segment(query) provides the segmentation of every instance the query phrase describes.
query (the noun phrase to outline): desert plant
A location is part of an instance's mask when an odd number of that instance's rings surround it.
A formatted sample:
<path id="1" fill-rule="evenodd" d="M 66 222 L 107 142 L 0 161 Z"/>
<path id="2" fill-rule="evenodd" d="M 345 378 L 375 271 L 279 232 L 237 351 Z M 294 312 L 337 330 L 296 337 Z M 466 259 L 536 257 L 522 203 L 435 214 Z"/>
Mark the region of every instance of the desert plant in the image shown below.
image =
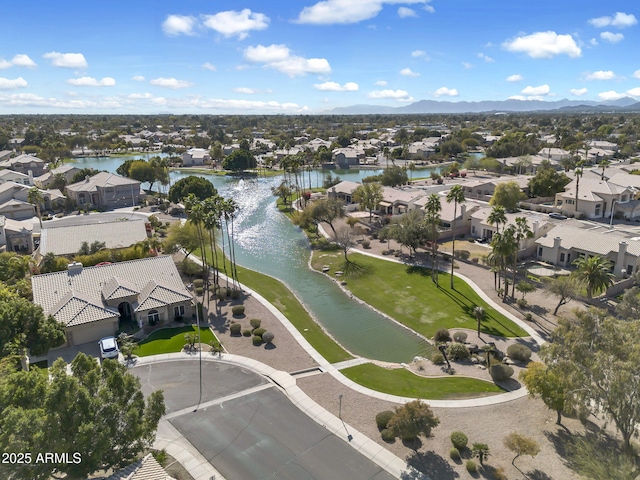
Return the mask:
<path id="1" fill-rule="evenodd" d="M 466 332 L 462 331 L 458 331 L 453 334 L 453 340 L 456 342 L 461 343 L 465 343 L 467 339 L 468 336 Z"/>
<path id="2" fill-rule="evenodd" d="M 390 410 L 386 410 L 377 414 L 375 418 L 377 426 L 380 432 L 386 429 L 390 419 L 394 416 L 394 412 Z"/>
<path id="3" fill-rule="evenodd" d="M 229 328 L 230 332 L 231 335 L 235 335 L 236 336 L 241 334 L 242 328 L 241 324 L 237 323 L 232 323 Z"/>
<path id="4" fill-rule="evenodd" d="M 528 302 L 526 299 L 522 298 L 516 300 L 516 306 L 517 304 L 518 308 L 523 309 L 527 308 Z"/>
<path id="5" fill-rule="evenodd" d="M 532 353 L 531 349 L 525 345 L 519 344 L 511 344 L 507 349 L 507 353 L 508 357 L 519 362 L 528 363 L 530 360 Z"/>
<path id="6" fill-rule="evenodd" d="M 250 324 L 253 329 L 259 328 L 261 324 L 261 320 L 256 318 L 250 320 Z"/>
<path id="7" fill-rule="evenodd" d="M 460 451 L 456 448 L 454 447 L 450 449 L 450 458 L 455 461 L 459 461 L 461 458 Z"/>
<path id="8" fill-rule="evenodd" d="M 390 429 L 385 429 L 381 431 L 381 436 L 384 442 L 392 443 L 395 439 L 395 437 L 393 433 Z"/>
<path id="9" fill-rule="evenodd" d="M 463 432 L 459 431 L 455 431 L 451 433 L 450 438 L 453 446 L 459 450 L 466 448 L 468 441 L 468 437 Z"/>
<path id="10" fill-rule="evenodd" d="M 527 321 L 531 321 L 533 320 L 533 316 L 530 312 L 526 312 L 524 315 L 524 319 Z"/>
<path id="11" fill-rule="evenodd" d="M 242 331 L 242 335 L 245 337 L 249 337 L 252 336 L 252 330 L 250 329 L 246 329 Z"/>
<path id="12" fill-rule="evenodd" d="M 200 278 L 193 280 L 193 286 L 196 287 L 202 287 L 204 282 L 204 280 Z"/>
<path id="13" fill-rule="evenodd" d="M 361 242 L 363 249 L 369 249 L 370 247 L 370 242 L 369 240 L 365 240 Z"/>
<path id="14" fill-rule="evenodd" d="M 430 360 L 433 364 L 438 365 L 442 365 L 445 363 L 445 359 L 443 354 L 439 351 L 435 351 L 432 355 Z"/>
<path id="15" fill-rule="evenodd" d="M 263 342 L 262 337 L 254 335 L 252 338 L 252 342 L 254 346 L 260 346 Z"/>
<path id="16" fill-rule="evenodd" d="M 447 347 L 447 355 L 449 359 L 454 360 L 464 360 L 470 358 L 470 353 L 466 346 L 462 343 L 452 342 Z"/>
<path id="17" fill-rule="evenodd" d="M 244 315 L 245 310 L 245 306 L 243 305 L 234 305 L 232 308 L 232 312 L 233 316 L 240 316 Z"/>
<path id="18" fill-rule="evenodd" d="M 262 339 L 262 335 L 266 332 L 266 329 L 262 328 L 258 328 L 254 329 L 253 332 L 252 332 L 254 336 L 260 336 Z"/>
<path id="19" fill-rule="evenodd" d="M 514 372 L 513 368 L 505 364 L 500 363 L 493 365 L 490 369 L 490 373 L 492 377 L 495 382 L 500 382 L 509 380 L 512 376 Z"/>
<path id="20" fill-rule="evenodd" d="M 235 300 L 239 299 L 241 295 L 241 291 L 237 289 L 232 289 L 231 291 L 230 289 L 229 295 L 231 299 Z"/>
<path id="21" fill-rule="evenodd" d="M 435 332 L 434 339 L 435 342 L 438 343 L 448 342 L 451 341 L 451 337 L 449 332 L 448 329 L 444 328 L 440 328 Z"/>
<path id="22" fill-rule="evenodd" d="M 473 475 L 474 474 L 477 472 L 477 464 L 472 460 L 467 460 L 467 461 L 465 465 L 467 472 Z"/>
<path id="23" fill-rule="evenodd" d="M 195 294 L 199 296 L 201 296 L 203 293 L 203 287 L 201 286 L 199 287 L 195 287 L 194 290 Z"/>
<path id="24" fill-rule="evenodd" d="M 484 460 L 486 460 L 490 454 L 490 450 L 488 445 L 483 443 L 474 443 L 472 446 L 472 455 L 478 458 L 480 465 L 484 465 Z"/>
<path id="25" fill-rule="evenodd" d="M 466 250 L 460 250 L 456 251 L 456 256 L 464 260 L 470 259 L 469 258 L 471 254 L 470 251 Z"/>
<path id="26" fill-rule="evenodd" d="M 263 341 L 268 344 L 271 344 L 273 341 L 275 337 L 274 333 L 267 331 L 262 336 Z"/>

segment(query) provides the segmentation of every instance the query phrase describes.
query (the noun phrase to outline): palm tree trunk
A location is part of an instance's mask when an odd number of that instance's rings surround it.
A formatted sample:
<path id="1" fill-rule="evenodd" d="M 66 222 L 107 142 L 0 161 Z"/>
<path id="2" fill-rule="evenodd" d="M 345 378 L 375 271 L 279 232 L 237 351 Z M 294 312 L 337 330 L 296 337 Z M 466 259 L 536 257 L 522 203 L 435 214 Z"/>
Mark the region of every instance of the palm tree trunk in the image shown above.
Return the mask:
<path id="1" fill-rule="evenodd" d="M 452 227 L 452 232 L 453 236 L 452 247 L 451 269 L 450 284 L 450 288 L 454 290 L 454 268 L 455 260 L 454 262 L 455 256 L 455 231 L 456 227 L 457 207 L 457 202 L 454 202 L 454 217 Z"/>

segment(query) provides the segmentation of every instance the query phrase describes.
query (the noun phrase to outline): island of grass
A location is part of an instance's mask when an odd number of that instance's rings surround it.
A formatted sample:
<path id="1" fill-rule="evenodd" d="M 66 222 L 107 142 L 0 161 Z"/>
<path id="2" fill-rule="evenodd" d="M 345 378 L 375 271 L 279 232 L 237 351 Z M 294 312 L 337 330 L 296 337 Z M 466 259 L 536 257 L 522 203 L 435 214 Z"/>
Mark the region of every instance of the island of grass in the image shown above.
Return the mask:
<path id="1" fill-rule="evenodd" d="M 479 379 L 457 376 L 452 376 L 432 378 L 422 377 L 403 368 L 399 369 L 389 369 L 368 363 L 344 369 L 339 372 L 358 384 L 377 391 L 398 396 L 435 400 L 444 400 L 473 398 L 504 393 L 504 390 L 493 383 Z"/>
<path id="2" fill-rule="evenodd" d="M 186 343 L 184 334 L 197 333 L 197 326 L 183 326 L 185 327 L 167 328 L 162 329 L 154 332 L 144 340 L 140 342 L 134 350 L 133 354 L 141 357 L 146 356 L 170 353 L 180 352 Z M 200 327 L 200 336 L 202 344 L 210 344 L 213 340 L 218 341 L 209 328 L 204 327 Z"/>
<path id="3" fill-rule="evenodd" d="M 350 263 L 345 263 L 342 252 L 313 251 L 312 265 L 315 270 L 322 270 L 323 266 L 328 266 L 331 272 L 343 271 L 347 282 L 346 288 L 363 301 L 426 337 L 432 338 L 437 330 L 441 328 L 452 329 L 456 328 L 477 329 L 477 321 L 472 312 L 477 305 L 486 311 L 481 327 L 481 331 L 488 334 L 504 337 L 519 337 L 528 336 L 527 332 L 487 303 L 462 279 L 456 277 L 454 289 L 450 289 L 450 278 L 448 273 L 439 273 L 439 287 L 432 282 L 430 269 L 426 268 L 401 264 L 350 252 Z"/>

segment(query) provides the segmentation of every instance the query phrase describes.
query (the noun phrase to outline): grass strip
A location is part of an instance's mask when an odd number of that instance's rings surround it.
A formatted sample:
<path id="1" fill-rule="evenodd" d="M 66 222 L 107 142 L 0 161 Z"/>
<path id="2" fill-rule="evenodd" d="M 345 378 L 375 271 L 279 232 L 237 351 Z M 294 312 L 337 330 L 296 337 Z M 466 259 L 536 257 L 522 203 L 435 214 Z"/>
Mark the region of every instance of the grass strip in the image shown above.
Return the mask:
<path id="1" fill-rule="evenodd" d="M 181 352 L 186 342 L 184 336 L 186 333 L 197 333 L 197 328 L 194 326 L 184 326 L 186 327 L 167 328 L 156 331 L 138 344 L 133 353 L 141 357 L 166 353 Z M 216 338 L 209 328 L 200 327 L 201 343 L 208 344 Z"/>
<path id="2" fill-rule="evenodd" d="M 403 368 L 399 369 L 389 369 L 368 363 L 340 370 L 342 374 L 358 384 L 380 392 L 406 397 L 437 400 L 475 398 L 504 392 L 501 388 L 491 382 L 473 378 L 452 376 L 433 378 L 422 377 Z"/>
<path id="3" fill-rule="evenodd" d="M 473 313 L 475 307 L 480 306 L 485 310 L 485 316 L 481 326 L 481 331 L 488 334 L 505 337 L 529 336 L 527 332 L 499 312 L 478 296 L 472 287 L 460 278 L 454 278 L 454 289 L 450 289 L 450 274 L 442 272 L 439 275 L 439 288 L 432 282 L 429 269 L 397 263 L 355 253 L 350 253 L 350 262 L 345 264 L 342 252 L 323 252 L 313 251 L 312 267 L 318 271 L 325 265 L 329 266 L 331 271 L 343 271 L 347 280 L 346 287 L 357 297 L 419 333 L 431 338 L 439 328 L 458 328 L 477 329 L 477 321 Z"/>

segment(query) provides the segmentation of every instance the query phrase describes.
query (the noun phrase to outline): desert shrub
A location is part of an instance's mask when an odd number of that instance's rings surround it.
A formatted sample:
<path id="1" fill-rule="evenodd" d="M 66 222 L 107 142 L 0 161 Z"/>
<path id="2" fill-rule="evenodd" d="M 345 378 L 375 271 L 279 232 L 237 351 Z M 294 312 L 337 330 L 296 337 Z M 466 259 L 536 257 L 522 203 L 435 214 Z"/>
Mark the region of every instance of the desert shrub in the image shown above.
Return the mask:
<path id="1" fill-rule="evenodd" d="M 472 460 L 467 460 L 466 464 L 465 465 L 467 471 L 471 474 L 475 474 L 477 471 L 477 464 Z"/>
<path id="2" fill-rule="evenodd" d="M 510 358 L 519 362 L 526 363 L 530 360 L 532 352 L 530 348 L 525 345 L 519 344 L 511 344 L 507 349 L 507 354 Z"/>
<path id="3" fill-rule="evenodd" d="M 232 323 L 229 328 L 231 336 L 232 335 L 240 335 L 241 333 L 242 328 L 241 324 L 237 323 Z"/>
<path id="4" fill-rule="evenodd" d="M 381 431 L 385 430 L 390 420 L 393 416 L 394 412 L 390 410 L 386 410 L 381 412 L 376 415 L 376 423 L 379 430 L 380 431 Z"/>
<path id="5" fill-rule="evenodd" d="M 452 342 L 447 347 L 447 353 L 448 357 L 452 360 L 464 360 L 470 358 L 470 353 L 466 346 L 462 343 Z"/>
<path id="6" fill-rule="evenodd" d="M 461 458 L 460 451 L 456 448 L 454 447 L 450 449 L 450 458 L 455 461 L 459 461 Z"/>
<path id="7" fill-rule="evenodd" d="M 199 296 L 203 294 L 203 287 L 201 286 L 199 287 L 195 287 L 194 292 L 195 290 L 195 294 Z"/>
<path id="8" fill-rule="evenodd" d="M 513 368 L 508 365 L 500 363 L 492 366 L 490 370 L 490 373 L 494 381 L 498 382 L 503 381 L 509 380 L 512 376 L 514 372 Z"/>
<path id="9" fill-rule="evenodd" d="M 433 364 L 438 365 L 442 365 L 445 363 L 445 359 L 443 354 L 439 351 L 437 351 L 432 354 L 431 359 L 430 359 Z"/>
<path id="10" fill-rule="evenodd" d="M 272 343 L 275 337 L 274 333 L 268 331 L 262 334 L 262 338 L 264 342 L 269 344 Z"/>
<path id="11" fill-rule="evenodd" d="M 242 331 L 242 335 L 245 337 L 249 337 L 252 336 L 252 330 L 248 329 L 246 329 Z"/>
<path id="12" fill-rule="evenodd" d="M 230 289 L 229 295 L 231 298 L 231 299 L 235 300 L 239 299 L 241 295 L 241 291 L 237 289 L 232 289 L 231 291 Z"/>
<path id="13" fill-rule="evenodd" d="M 523 298 L 520 298 L 516 300 L 516 304 L 520 309 L 524 309 L 527 307 L 528 303 L 528 301 L 527 300 Z"/>
<path id="14" fill-rule="evenodd" d="M 232 307 L 232 312 L 233 316 L 240 316 L 244 315 L 245 307 L 244 305 L 236 305 Z"/>
<path id="15" fill-rule="evenodd" d="M 194 279 L 193 282 L 194 287 L 202 287 L 204 283 L 204 280 L 200 278 L 196 279 Z"/>
<path id="16" fill-rule="evenodd" d="M 505 472 L 503 467 L 496 467 L 493 472 L 493 476 L 495 480 L 508 480 L 508 478 Z"/>
<path id="17" fill-rule="evenodd" d="M 468 336 L 466 332 L 462 331 L 458 331 L 453 334 L 453 340 L 456 342 L 461 343 L 465 343 Z"/>
<path id="18" fill-rule="evenodd" d="M 468 437 L 463 432 L 459 431 L 455 431 L 450 434 L 450 439 L 454 447 L 459 450 L 466 448 L 468 441 Z"/>
<path id="19" fill-rule="evenodd" d="M 263 342 L 262 337 L 254 335 L 252 338 L 252 342 L 254 346 L 260 346 Z"/>
<path id="20" fill-rule="evenodd" d="M 456 250 L 456 255 L 460 258 L 464 260 L 470 259 L 469 258 L 471 254 L 470 251 L 466 250 L 458 250 L 457 252 Z"/>
<path id="21" fill-rule="evenodd" d="M 382 440 L 386 442 L 391 443 L 395 440 L 395 437 L 392 431 L 388 429 L 384 429 L 381 433 Z"/>
<path id="22" fill-rule="evenodd" d="M 470 260 L 474 263 L 478 263 L 479 262 L 479 258 L 478 257 L 474 257 Z"/>
<path id="23" fill-rule="evenodd" d="M 266 331 L 266 329 L 262 328 L 258 328 L 254 329 L 253 332 L 252 332 L 254 336 L 258 336 L 262 337 L 262 336 Z"/>
<path id="24" fill-rule="evenodd" d="M 261 320 L 256 318 L 252 319 L 251 318 L 250 323 L 251 327 L 255 329 L 260 327 L 261 323 Z"/>
<path id="25" fill-rule="evenodd" d="M 532 313 L 528 312 L 524 314 L 524 319 L 527 321 L 532 321 L 533 319 Z"/>
<path id="26" fill-rule="evenodd" d="M 437 343 L 447 342 L 451 341 L 451 337 L 449 331 L 445 328 L 439 328 L 435 333 L 434 337 L 434 341 Z"/>
<path id="27" fill-rule="evenodd" d="M 369 240 L 365 240 L 361 242 L 363 249 L 369 249 L 370 247 L 370 242 Z"/>

